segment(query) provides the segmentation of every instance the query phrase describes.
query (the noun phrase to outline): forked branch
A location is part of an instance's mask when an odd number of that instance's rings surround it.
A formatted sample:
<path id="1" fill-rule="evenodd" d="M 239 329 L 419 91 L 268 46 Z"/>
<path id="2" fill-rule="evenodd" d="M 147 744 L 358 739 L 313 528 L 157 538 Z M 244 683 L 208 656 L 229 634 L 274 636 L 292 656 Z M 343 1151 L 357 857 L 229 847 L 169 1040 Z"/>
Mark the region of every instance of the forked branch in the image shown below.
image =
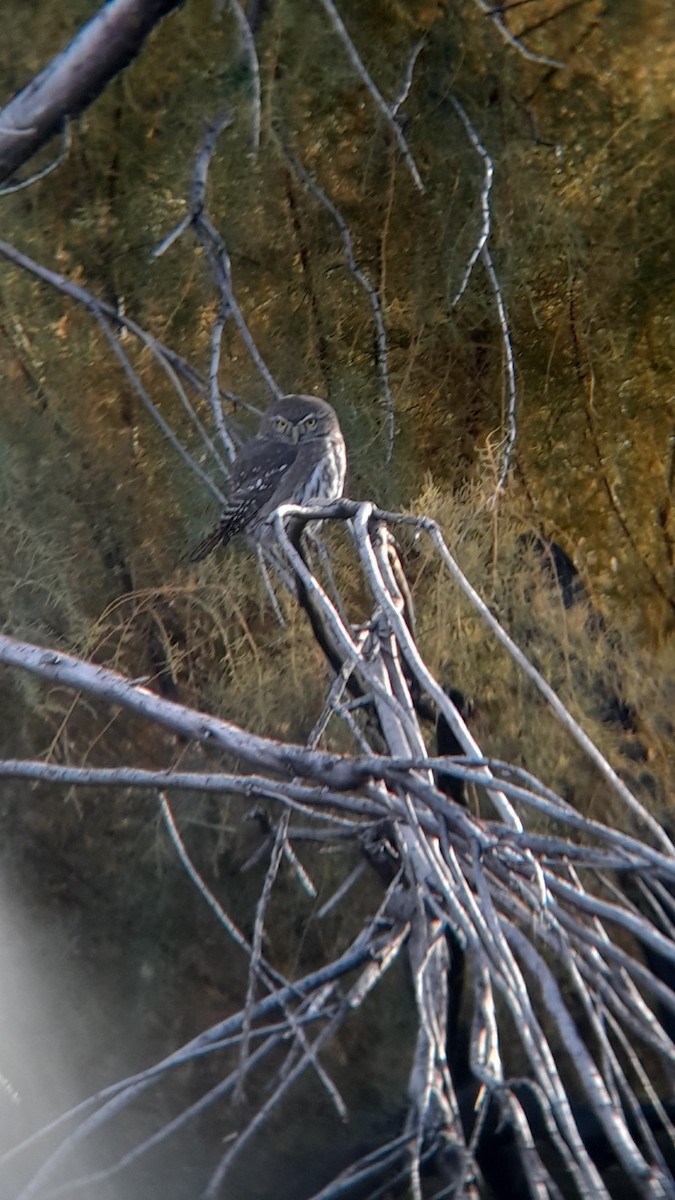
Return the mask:
<path id="1" fill-rule="evenodd" d="M 434 522 L 378 511 L 373 505 L 345 500 L 311 509 L 288 506 L 277 512 L 279 548 L 322 647 L 338 678 L 331 692 L 334 720 L 344 719 L 343 687 L 352 678 L 360 701 L 350 712 L 356 750 L 340 754 L 265 737 L 158 697 L 143 683 L 68 655 L 0 637 L 0 662 L 127 709 L 232 761 L 232 768 L 149 771 L 130 765 L 107 769 L 32 762 L 0 763 L 0 774 L 74 785 L 161 788 L 168 830 L 183 866 L 224 931 L 251 963 L 248 995 L 238 1016 L 209 1030 L 155 1067 L 104 1091 L 68 1114 L 57 1149 L 47 1154 L 16 1200 L 33 1200 L 66 1165 L 71 1152 L 178 1065 L 212 1053 L 231 1054 L 220 1082 L 105 1168 L 67 1183 L 71 1192 L 117 1174 L 223 1096 L 233 1094 L 283 1047 L 289 1049 L 263 1107 L 245 1124 L 213 1173 L 205 1195 L 224 1196 L 234 1159 L 255 1140 L 279 1102 L 306 1071 L 315 1071 L 339 1112 L 344 1104 L 318 1053 L 383 978 L 404 945 L 408 952 L 418 1015 L 417 1043 L 410 1050 L 409 1106 L 401 1138 L 361 1160 L 320 1192 L 326 1200 L 369 1178 L 375 1188 L 407 1172 L 415 1198 L 426 1195 L 425 1175 L 440 1159 L 455 1191 L 477 1196 L 495 1158 L 491 1138 L 499 1121 L 512 1130 L 512 1151 L 534 1195 L 556 1196 L 561 1171 L 570 1196 L 610 1196 L 595 1157 L 609 1155 L 639 1197 L 666 1200 L 675 1186 L 658 1140 L 672 1137 L 672 1108 L 653 1083 L 646 1102 L 643 1057 L 650 1056 L 652 1078 L 673 1079 L 675 1051 L 670 1035 L 675 1015 L 675 994 L 649 962 L 675 963 L 675 949 L 663 902 L 675 888 L 675 852 L 662 830 L 631 795 L 629 812 L 641 816 L 645 840 L 585 818 L 551 790 L 519 769 L 486 760 L 425 663 L 415 639 L 400 557 L 391 555 L 391 529 L 410 523 L 431 536 L 440 560 L 460 584 L 463 579 Z M 294 862 L 293 845 L 309 822 L 362 845 L 388 887 L 379 910 L 370 916 L 348 952 L 319 971 L 289 982 L 262 953 L 264 922 L 281 853 Z M 169 800 L 173 790 L 188 789 L 264 798 L 286 814 L 274 823 L 276 849 L 251 944 L 221 909 L 186 852 Z M 371 600 L 370 617 L 357 623 L 329 597 L 302 547 L 302 527 L 319 519 L 343 522 Z M 430 713 L 441 708 L 468 751 L 455 759 L 427 753 L 423 725 Z M 474 812 L 454 802 L 438 784 L 450 773 L 472 780 L 481 802 Z M 463 962 L 468 982 L 468 1026 L 463 1030 L 451 1016 Z M 640 912 L 622 890 L 627 877 L 654 901 Z M 376 723 L 378 750 L 368 749 L 368 712 Z M 537 813 L 546 813 L 546 832 L 531 822 Z M 548 1167 L 552 1153 L 560 1164 L 555 1175 Z"/>

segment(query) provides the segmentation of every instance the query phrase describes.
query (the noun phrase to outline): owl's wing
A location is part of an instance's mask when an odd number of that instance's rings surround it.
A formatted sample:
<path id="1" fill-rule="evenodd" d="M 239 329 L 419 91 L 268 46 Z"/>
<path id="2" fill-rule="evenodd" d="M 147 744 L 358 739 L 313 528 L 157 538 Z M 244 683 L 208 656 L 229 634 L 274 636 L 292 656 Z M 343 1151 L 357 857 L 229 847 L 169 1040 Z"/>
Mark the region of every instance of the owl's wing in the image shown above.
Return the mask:
<path id="1" fill-rule="evenodd" d="M 236 460 L 232 481 L 233 490 L 222 511 L 219 525 L 198 544 L 188 557 L 191 562 L 199 561 L 208 555 L 221 543 L 225 545 L 236 535 L 246 530 L 260 512 L 273 498 L 286 472 L 292 464 L 297 454 L 296 446 L 276 439 L 256 437 L 244 445 Z"/>
<path id="2" fill-rule="evenodd" d="M 187 560 L 192 563 L 198 562 L 206 557 L 217 547 L 221 540 L 221 535 L 220 525 L 210 532 L 190 553 Z"/>

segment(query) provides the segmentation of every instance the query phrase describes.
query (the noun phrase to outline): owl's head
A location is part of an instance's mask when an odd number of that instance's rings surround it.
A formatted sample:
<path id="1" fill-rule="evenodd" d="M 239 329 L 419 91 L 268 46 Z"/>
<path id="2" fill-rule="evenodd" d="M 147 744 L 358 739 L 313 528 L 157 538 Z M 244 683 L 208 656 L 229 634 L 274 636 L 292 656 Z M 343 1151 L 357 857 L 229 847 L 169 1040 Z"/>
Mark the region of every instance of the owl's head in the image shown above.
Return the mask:
<path id="1" fill-rule="evenodd" d="M 259 435 L 287 441 L 295 445 L 302 441 L 321 439 L 339 430 L 339 423 L 334 410 L 325 400 L 305 395 L 289 394 L 274 402 L 264 413 L 260 423 Z"/>

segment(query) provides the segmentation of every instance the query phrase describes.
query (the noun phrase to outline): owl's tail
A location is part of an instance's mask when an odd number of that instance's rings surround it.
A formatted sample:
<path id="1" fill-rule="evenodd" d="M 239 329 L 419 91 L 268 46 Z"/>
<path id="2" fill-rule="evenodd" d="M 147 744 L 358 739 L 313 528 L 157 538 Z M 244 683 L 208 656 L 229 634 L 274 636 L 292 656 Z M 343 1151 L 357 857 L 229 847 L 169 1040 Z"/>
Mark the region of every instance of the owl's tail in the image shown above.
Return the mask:
<path id="1" fill-rule="evenodd" d="M 201 561 L 211 553 L 222 541 L 222 535 L 221 526 L 219 525 L 206 536 L 190 553 L 188 557 L 188 562 L 195 563 Z"/>

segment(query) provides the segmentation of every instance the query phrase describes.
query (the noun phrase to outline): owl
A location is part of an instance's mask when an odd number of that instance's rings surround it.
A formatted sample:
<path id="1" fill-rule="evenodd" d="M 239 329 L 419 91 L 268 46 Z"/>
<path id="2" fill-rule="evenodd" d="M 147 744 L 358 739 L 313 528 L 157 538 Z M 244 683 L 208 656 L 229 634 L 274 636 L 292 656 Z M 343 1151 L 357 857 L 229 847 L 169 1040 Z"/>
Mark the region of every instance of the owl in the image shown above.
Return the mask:
<path id="1" fill-rule="evenodd" d="M 310 396 L 290 394 L 277 400 L 263 413 L 258 433 L 244 444 L 238 455 L 233 469 L 232 490 L 217 527 L 190 553 L 190 562 L 200 561 L 220 544 L 227 545 L 231 538 L 240 533 L 249 535 L 259 542 L 271 537 L 270 515 L 280 504 L 293 503 L 302 505 L 335 500 L 342 495 L 346 471 L 346 452 L 344 440 L 335 411 L 325 400 Z"/>

